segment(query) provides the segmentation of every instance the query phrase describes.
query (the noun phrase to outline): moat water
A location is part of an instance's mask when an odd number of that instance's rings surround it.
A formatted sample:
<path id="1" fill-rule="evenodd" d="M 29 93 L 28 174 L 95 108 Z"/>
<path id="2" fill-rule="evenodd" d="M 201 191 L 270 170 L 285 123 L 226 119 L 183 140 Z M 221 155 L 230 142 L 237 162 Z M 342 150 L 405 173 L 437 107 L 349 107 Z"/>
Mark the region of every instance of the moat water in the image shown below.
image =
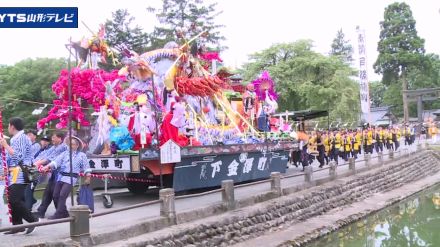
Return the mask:
<path id="1" fill-rule="evenodd" d="M 428 246 L 436 247 L 440 245 L 440 184 L 439 184 L 415 195 L 396 204 L 349 225 L 321 238 L 306 246 L 317 247 L 405 247 Z"/>

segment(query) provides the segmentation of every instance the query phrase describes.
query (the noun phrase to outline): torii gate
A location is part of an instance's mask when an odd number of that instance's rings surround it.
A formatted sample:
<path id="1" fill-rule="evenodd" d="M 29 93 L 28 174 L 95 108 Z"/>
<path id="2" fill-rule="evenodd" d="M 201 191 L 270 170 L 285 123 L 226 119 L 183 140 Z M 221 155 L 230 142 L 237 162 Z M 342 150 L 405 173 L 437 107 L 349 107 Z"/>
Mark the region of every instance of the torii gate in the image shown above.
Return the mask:
<path id="1" fill-rule="evenodd" d="M 408 90 L 404 90 L 402 91 L 404 96 L 407 97 L 408 102 L 417 102 L 417 111 L 418 121 L 420 125 L 423 123 L 423 102 L 426 101 L 432 101 L 440 99 L 440 88 L 426 88 L 424 89 Z M 418 128 L 420 132 L 420 127 Z"/>

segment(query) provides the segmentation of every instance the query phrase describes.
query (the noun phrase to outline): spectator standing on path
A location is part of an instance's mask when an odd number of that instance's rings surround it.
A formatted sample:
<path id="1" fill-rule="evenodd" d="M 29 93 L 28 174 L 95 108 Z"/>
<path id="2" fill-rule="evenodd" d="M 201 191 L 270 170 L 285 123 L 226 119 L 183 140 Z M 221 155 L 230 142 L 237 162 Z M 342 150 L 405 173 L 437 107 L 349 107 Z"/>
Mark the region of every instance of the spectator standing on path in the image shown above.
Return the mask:
<path id="1" fill-rule="evenodd" d="M 9 134 L 13 136 L 10 141 L 10 146 L 3 137 L 0 137 L 0 143 L 5 149 L 7 156 L 7 163 L 9 170 L 9 196 L 8 200 L 10 204 L 12 212 L 12 221 L 13 225 L 18 225 L 23 224 L 23 219 L 30 223 L 38 221 L 38 218 L 34 217 L 32 213 L 25 207 L 24 200 L 24 192 L 27 185 L 25 182 L 24 175 L 20 166 L 32 166 L 31 147 L 31 143 L 28 137 L 24 133 L 23 129 L 24 127 L 23 119 L 14 117 L 10 119 L 8 128 Z M 4 234 L 13 234 L 26 231 L 26 235 L 34 231 L 35 227 L 31 227 L 26 230 L 23 228 L 6 232 Z"/>
<path id="2" fill-rule="evenodd" d="M 57 132 L 52 135 L 52 144 L 54 145 L 47 150 L 41 153 L 35 160 L 34 164 L 38 167 L 49 164 L 50 162 L 54 160 L 65 151 L 69 148 L 67 146 L 64 142 L 64 132 Z M 58 170 L 53 170 L 47 183 L 43 196 L 41 204 L 37 209 L 39 218 L 44 218 L 46 213 L 47 209 L 53 200 L 53 193 L 57 179 L 58 175 Z M 55 208 L 58 206 L 54 200 Z"/>
<path id="3" fill-rule="evenodd" d="M 73 185 L 75 185 L 79 176 L 79 173 L 85 173 L 87 176 L 85 180 L 84 179 L 84 184 L 90 184 L 90 176 L 91 170 L 85 153 L 81 151 L 83 145 L 78 138 L 72 137 L 71 141 L 72 143 L 71 150 L 72 148 L 72 175 L 70 172 L 70 152 L 71 151 L 67 150 L 60 155 L 43 168 L 43 171 L 47 171 L 57 169 L 59 169 L 59 175 L 54 189 L 53 196 L 54 201 L 57 206 L 55 214 L 52 216 L 48 217 L 48 219 L 56 219 L 65 218 L 69 216 L 66 205 L 66 201 L 72 189 Z"/>

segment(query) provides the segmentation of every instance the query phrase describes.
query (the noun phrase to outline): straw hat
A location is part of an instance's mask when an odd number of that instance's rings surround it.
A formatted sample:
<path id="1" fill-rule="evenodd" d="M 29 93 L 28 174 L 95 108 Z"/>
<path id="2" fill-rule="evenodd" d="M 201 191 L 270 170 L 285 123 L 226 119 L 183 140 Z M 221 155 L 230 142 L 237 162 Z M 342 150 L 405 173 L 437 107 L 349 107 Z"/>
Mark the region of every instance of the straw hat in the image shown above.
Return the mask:
<path id="1" fill-rule="evenodd" d="M 85 146 L 83 141 L 79 138 L 75 136 L 71 136 L 71 138 L 77 140 L 79 145 L 78 150 L 81 151 L 84 147 Z M 66 143 L 69 147 L 69 142 L 68 138 L 70 137 L 67 137 L 66 140 L 67 143 Z"/>

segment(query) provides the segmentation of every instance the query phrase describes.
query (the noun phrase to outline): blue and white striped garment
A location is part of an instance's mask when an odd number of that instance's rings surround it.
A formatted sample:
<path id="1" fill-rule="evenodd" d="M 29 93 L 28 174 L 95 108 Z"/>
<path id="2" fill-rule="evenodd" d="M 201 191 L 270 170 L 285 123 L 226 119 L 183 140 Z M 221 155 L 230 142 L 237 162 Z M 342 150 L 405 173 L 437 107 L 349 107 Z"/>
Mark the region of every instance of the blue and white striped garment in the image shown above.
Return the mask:
<path id="1" fill-rule="evenodd" d="M 59 170 L 58 179 L 56 180 L 70 184 L 71 182 L 70 176 L 64 176 L 61 174 L 62 172 L 66 173 L 70 173 L 70 161 L 69 163 L 70 154 L 69 150 L 67 150 L 53 160 L 49 165 L 54 168 Z M 91 173 L 89 166 L 88 160 L 85 153 L 78 151 L 72 151 L 72 174 L 87 173 Z M 73 185 L 77 183 L 77 178 L 73 177 Z"/>
<path id="2" fill-rule="evenodd" d="M 41 147 L 39 143 L 37 142 L 35 142 L 31 144 L 31 154 L 32 158 L 35 158 L 36 153 L 41 149 Z"/>
<path id="3" fill-rule="evenodd" d="M 51 146 L 48 150 L 44 151 L 43 152 L 39 154 L 38 159 L 34 159 L 36 160 L 40 160 L 45 159 L 49 161 L 51 161 L 55 159 L 58 156 L 67 150 L 68 150 L 68 146 L 64 143 L 60 144 Z"/>
<path id="4" fill-rule="evenodd" d="M 39 160 L 43 160 L 46 156 L 48 152 L 51 148 L 53 146 L 48 146 L 48 147 L 43 150 L 42 150 L 38 153 L 37 157 L 34 158 L 34 162 Z"/>
<path id="5" fill-rule="evenodd" d="M 3 176 L 4 176 L 3 158 L 2 156 L 1 149 L 0 150 L 0 166 L 1 164 L 0 171 L 0 177 Z M 0 186 L 5 185 L 5 181 L 4 180 L 0 180 Z M 2 200 L 2 196 L 4 195 L 0 194 L 0 200 Z"/>
<path id="6" fill-rule="evenodd" d="M 47 152 L 50 148 L 52 146 L 48 146 L 44 148 L 40 148 L 40 149 L 36 154 L 36 156 L 34 156 L 33 163 L 35 163 L 35 161 L 42 160 L 43 158 L 44 156 L 45 158 L 45 152 Z"/>
<path id="7" fill-rule="evenodd" d="M 23 165 L 28 166 L 32 166 L 31 146 L 31 142 L 27 136 L 25 135 L 23 130 L 17 133 L 11 138 L 10 143 L 11 148 L 14 150 L 14 155 L 11 156 L 7 151 L 7 162 L 9 169 L 18 166 L 19 161 L 23 161 Z M 9 177 L 10 185 L 15 183 L 20 184 L 24 183 L 23 173 L 20 171 L 15 182 L 13 179 L 10 171 Z"/>

